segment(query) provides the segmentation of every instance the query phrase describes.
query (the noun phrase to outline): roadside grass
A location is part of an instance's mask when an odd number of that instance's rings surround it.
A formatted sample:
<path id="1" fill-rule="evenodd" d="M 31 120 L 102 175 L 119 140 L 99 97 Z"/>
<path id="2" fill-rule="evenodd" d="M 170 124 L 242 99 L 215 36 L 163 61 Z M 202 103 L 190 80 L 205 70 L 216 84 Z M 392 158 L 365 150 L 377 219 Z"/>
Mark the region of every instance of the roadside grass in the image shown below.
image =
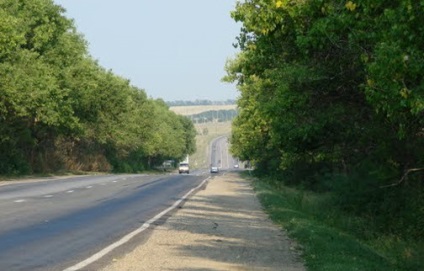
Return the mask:
<path id="1" fill-rule="evenodd" d="M 272 220 L 286 230 L 291 238 L 296 239 L 303 256 L 308 271 L 349 271 L 353 270 L 364 271 L 415 271 L 424 270 L 424 262 L 422 258 L 424 251 L 423 240 L 402 240 L 395 236 L 382 236 L 374 232 L 370 232 L 369 221 L 350 216 L 339 211 L 331 204 L 330 195 L 325 195 L 302 191 L 282 186 L 271 181 L 261 180 L 254 180 L 253 185 L 259 200 Z"/>
<path id="2" fill-rule="evenodd" d="M 196 145 L 197 149 L 195 153 L 189 157 L 190 159 L 190 166 L 197 169 L 202 168 L 208 168 L 210 161 L 207 159 L 210 159 L 210 149 L 209 151 L 211 141 L 216 138 L 220 136 L 229 135 L 231 132 L 231 122 L 216 122 L 214 123 L 195 124 L 195 127 L 198 133 L 196 137 Z M 208 133 L 204 133 L 205 130 Z"/>

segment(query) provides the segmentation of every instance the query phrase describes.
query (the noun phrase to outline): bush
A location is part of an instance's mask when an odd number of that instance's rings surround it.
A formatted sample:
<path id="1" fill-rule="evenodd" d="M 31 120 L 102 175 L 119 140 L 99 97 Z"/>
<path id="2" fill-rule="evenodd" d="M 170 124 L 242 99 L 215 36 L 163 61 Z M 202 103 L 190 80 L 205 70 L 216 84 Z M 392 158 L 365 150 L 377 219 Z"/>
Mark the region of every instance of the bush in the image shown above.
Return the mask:
<path id="1" fill-rule="evenodd" d="M 10 148 L 4 149 L 0 145 L 0 174 L 3 175 L 20 175 L 27 174 L 31 173 L 31 168 L 29 164 L 21 153 L 18 151 Z"/>
<path id="2" fill-rule="evenodd" d="M 397 178 L 396 174 L 388 167 L 384 168 L 380 166 L 377 170 L 372 170 L 373 166 L 371 163 L 363 166 L 349 175 L 339 175 L 333 177 L 331 184 L 334 205 L 342 211 L 368 220 L 368 227 L 372 227 L 376 234 L 385 234 L 401 236 L 408 239 L 413 238 L 422 238 L 424 234 L 424 199 L 423 185 L 418 182 L 403 183 L 393 186 L 386 186 L 389 182 L 393 183 Z"/>

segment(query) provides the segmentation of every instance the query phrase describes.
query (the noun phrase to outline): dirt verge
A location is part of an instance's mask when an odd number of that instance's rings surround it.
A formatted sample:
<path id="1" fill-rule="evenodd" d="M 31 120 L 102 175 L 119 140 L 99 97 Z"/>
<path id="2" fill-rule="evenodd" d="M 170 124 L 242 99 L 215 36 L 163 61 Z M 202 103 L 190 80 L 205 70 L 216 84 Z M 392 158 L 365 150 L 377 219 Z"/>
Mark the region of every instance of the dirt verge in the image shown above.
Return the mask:
<path id="1" fill-rule="evenodd" d="M 261 208 L 248 181 L 243 179 L 236 173 L 229 173 L 222 176 L 216 176 L 211 179 L 205 190 L 200 191 L 192 197 L 171 217 L 162 225 L 156 227 L 147 242 L 138 246 L 131 252 L 120 258 L 116 259 L 102 271 L 182 270 L 268 270 L 305 271 L 304 267 L 296 249 L 295 243 L 290 240 L 282 230 L 271 222 Z"/>

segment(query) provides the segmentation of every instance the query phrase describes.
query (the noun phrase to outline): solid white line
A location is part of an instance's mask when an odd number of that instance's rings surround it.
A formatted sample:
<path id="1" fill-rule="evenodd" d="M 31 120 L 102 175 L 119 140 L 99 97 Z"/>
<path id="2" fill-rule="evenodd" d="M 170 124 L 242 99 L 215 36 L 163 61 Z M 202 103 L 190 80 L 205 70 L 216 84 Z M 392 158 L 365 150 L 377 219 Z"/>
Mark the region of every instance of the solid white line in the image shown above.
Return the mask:
<path id="1" fill-rule="evenodd" d="M 196 187 L 192 189 L 170 207 L 161 212 L 149 220 L 145 222 L 142 226 L 130 233 L 126 235 L 122 238 L 116 242 L 108 246 L 81 262 L 75 265 L 68 268 L 64 269 L 64 271 L 75 271 L 79 270 L 100 259 L 107 254 L 116 248 L 126 243 L 131 240 L 131 239 L 145 230 L 152 224 L 166 214 L 174 209 L 194 191 L 198 189 L 205 184 L 210 177 L 208 177 L 200 184 Z"/>

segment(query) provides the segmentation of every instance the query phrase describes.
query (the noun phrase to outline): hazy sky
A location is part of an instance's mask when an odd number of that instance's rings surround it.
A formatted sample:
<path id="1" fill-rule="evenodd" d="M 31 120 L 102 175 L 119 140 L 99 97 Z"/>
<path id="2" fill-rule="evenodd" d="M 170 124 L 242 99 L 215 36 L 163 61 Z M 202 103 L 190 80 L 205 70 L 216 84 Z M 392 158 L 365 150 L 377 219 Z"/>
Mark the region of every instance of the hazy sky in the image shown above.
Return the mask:
<path id="1" fill-rule="evenodd" d="M 237 51 L 232 45 L 235 41 L 241 27 L 230 18 L 230 11 L 235 7 L 235 0 L 167 0 L 163 1 L 149 0 L 123 0 L 119 1 L 99 0 L 54 0 L 56 4 L 63 6 L 67 10 L 66 16 L 73 19 L 79 32 L 83 34 L 89 45 L 90 54 L 106 69 L 111 69 L 114 73 L 131 80 L 131 84 L 145 90 L 149 97 L 165 99 L 165 101 L 202 99 L 215 100 L 235 99 L 238 95 L 235 86 L 220 81 L 225 74 L 224 67 L 227 58 L 232 58 Z"/>

